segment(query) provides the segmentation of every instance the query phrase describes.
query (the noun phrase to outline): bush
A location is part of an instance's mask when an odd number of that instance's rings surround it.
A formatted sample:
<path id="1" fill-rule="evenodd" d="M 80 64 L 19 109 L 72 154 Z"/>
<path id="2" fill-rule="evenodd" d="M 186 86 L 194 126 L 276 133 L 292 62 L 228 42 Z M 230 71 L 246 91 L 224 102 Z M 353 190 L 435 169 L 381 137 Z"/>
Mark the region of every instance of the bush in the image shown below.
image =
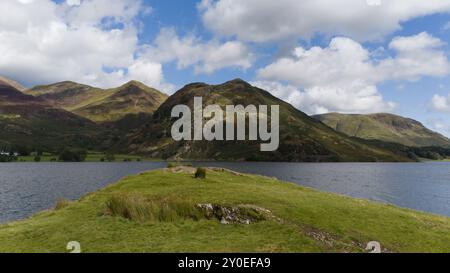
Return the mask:
<path id="1" fill-rule="evenodd" d="M 84 150 L 70 150 L 66 149 L 59 153 L 59 160 L 65 162 L 84 162 L 87 156 L 87 152 Z"/>
<path id="2" fill-rule="evenodd" d="M 195 178 L 204 179 L 206 178 L 206 169 L 200 167 L 198 168 L 197 169 L 195 173 Z"/>
<path id="3" fill-rule="evenodd" d="M 54 209 L 57 210 L 58 210 L 68 207 L 72 202 L 68 200 L 64 199 L 61 199 L 57 201 Z"/>
<path id="4" fill-rule="evenodd" d="M 34 161 L 36 162 L 40 162 L 41 160 L 41 156 L 37 155 L 34 157 Z"/>
<path id="5" fill-rule="evenodd" d="M 1 154 L 0 157 L 0 162 L 12 162 L 17 160 L 17 157 L 11 155 L 7 155 Z"/>
<path id="6" fill-rule="evenodd" d="M 106 204 L 106 215 L 121 217 L 134 221 L 144 222 L 149 221 L 170 222 L 180 219 L 189 219 L 198 220 L 202 218 L 203 216 L 202 212 L 197 209 L 192 203 L 176 198 L 148 198 L 138 193 L 120 193 L 110 197 Z"/>

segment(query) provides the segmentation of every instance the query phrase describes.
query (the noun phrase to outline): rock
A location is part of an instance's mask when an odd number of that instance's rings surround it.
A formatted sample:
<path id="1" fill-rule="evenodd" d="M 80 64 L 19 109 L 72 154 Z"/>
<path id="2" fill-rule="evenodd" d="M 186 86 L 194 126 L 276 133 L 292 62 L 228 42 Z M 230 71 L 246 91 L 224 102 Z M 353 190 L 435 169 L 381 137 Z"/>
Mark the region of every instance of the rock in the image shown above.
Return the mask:
<path id="1" fill-rule="evenodd" d="M 228 206 L 224 206 L 216 204 L 198 204 L 197 207 L 203 212 L 204 216 L 208 219 L 215 219 L 219 220 L 223 224 L 241 224 L 248 225 L 257 222 L 265 220 L 270 217 L 271 212 L 269 210 L 255 206 L 249 205 Z"/>

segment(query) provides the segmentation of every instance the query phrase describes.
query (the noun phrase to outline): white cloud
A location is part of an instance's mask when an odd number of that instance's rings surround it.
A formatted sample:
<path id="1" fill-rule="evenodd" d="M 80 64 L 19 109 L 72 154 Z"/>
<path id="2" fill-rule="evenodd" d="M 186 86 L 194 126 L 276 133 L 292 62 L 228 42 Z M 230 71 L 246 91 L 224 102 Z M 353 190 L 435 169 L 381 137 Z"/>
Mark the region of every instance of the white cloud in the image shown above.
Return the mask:
<path id="1" fill-rule="evenodd" d="M 450 93 L 448 97 L 437 95 L 439 94 L 435 94 L 432 99 L 431 101 L 431 105 L 433 109 L 442 112 L 450 112 Z"/>
<path id="2" fill-rule="evenodd" d="M 449 137 L 450 135 L 450 126 L 448 122 L 441 118 L 437 117 L 431 117 L 433 118 L 428 118 L 427 123 L 427 124 L 429 127 L 431 129 L 444 135 L 445 136 Z"/>
<path id="3" fill-rule="evenodd" d="M 376 86 L 362 84 L 357 82 L 351 83 L 354 85 L 345 88 L 334 86 L 316 86 L 303 90 L 292 85 L 279 83 L 274 81 L 254 81 L 252 84 L 267 91 L 291 104 L 295 107 L 310 115 L 317 114 L 321 114 L 330 112 L 353 113 L 363 113 L 386 112 L 392 111 L 396 108 L 396 104 L 392 102 L 385 102 L 382 97 L 378 92 Z"/>
<path id="4" fill-rule="evenodd" d="M 81 0 L 66 0 L 66 3 L 70 6 L 77 6 L 81 4 Z"/>
<path id="5" fill-rule="evenodd" d="M 237 36 L 240 40 L 263 42 L 293 38 L 295 39 L 302 38 L 307 39 L 317 33 L 328 35 L 340 35 L 349 36 L 357 40 L 369 40 L 378 39 L 401 28 L 401 23 L 422 16 L 450 11 L 450 0 L 382 0 L 379 5 L 369 5 L 367 1 L 361 0 L 267 0 L 202 0 L 198 7 L 202 14 L 202 18 L 205 26 L 218 34 L 226 36 Z"/>
<path id="6" fill-rule="evenodd" d="M 58 4 L 50 0 L 33 1 L 29 0 L 1 0 L 0 9 L 9 11 L 0 17 L 0 74 L 15 79 L 28 86 L 66 80 L 70 80 L 101 87 L 113 87 L 130 80 L 138 80 L 169 93 L 176 88 L 165 81 L 162 65 L 167 62 L 176 61 L 179 68 L 194 67 L 196 73 L 211 73 L 226 67 L 235 67 L 247 70 L 251 65 L 251 53 L 243 43 L 236 41 L 221 42 L 217 40 L 204 42 L 192 35 L 180 38 L 172 29 L 163 29 L 157 39 L 149 45 L 141 45 L 138 40 L 139 28 L 142 22 L 138 21 L 138 15 L 145 15 L 152 11 L 151 7 L 145 6 L 142 0 L 66 0 Z"/>
<path id="7" fill-rule="evenodd" d="M 311 114 L 333 111 L 352 113 L 353 112 L 369 112 L 392 111 L 395 106 L 394 102 L 385 102 L 376 85 L 387 80 L 406 80 L 413 81 L 425 76 L 432 76 L 436 77 L 448 75 L 450 71 L 450 65 L 446 56 L 439 48 L 444 43 L 426 33 L 421 33 L 415 36 L 394 38 L 389 47 L 393 52 L 395 56 L 373 61 L 371 52 L 352 39 L 339 37 L 333 39 L 327 48 L 315 47 L 308 49 L 300 47 L 296 48 L 291 56 L 282 58 L 258 71 L 259 86 L 264 85 L 270 90 L 296 90 L 293 97 L 289 94 L 284 96 L 290 102 Z M 291 85 L 273 85 L 271 89 L 269 82 L 276 82 L 283 81 Z"/>
<path id="8" fill-rule="evenodd" d="M 450 71 L 450 64 L 445 52 L 441 48 L 444 44 L 440 39 L 433 37 L 425 32 L 423 32 L 417 35 L 406 37 L 395 37 L 389 45 L 390 49 L 394 50 L 397 53 L 395 57 L 382 60 L 378 66 L 376 72 L 380 74 L 381 80 L 386 79 L 401 79 L 416 80 L 423 76 L 427 76 L 440 77 L 448 75 Z"/>
<path id="9" fill-rule="evenodd" d="M 246 69 L 251 68 L 252 58 L 252 54 L 243 43 L 236 41 L 230 41 L 223 43 L 216 41 L 203 42 L 198 38 L 193 35 L 188 35 L 182 38 L 178 36 L 173 28 L 163 28 L 160 32 L 153 45 L 146 48 L 143 55 L 155 60 L 165 63 L 176 61 L 178 69 L 183 69 L 187 67 L 194 66 L 195 72 L 209 74 L 226 67 L 234 67 Z"/>
<path id="10" fill-rule="evenodd" d="M 136 28 L 133 21 L 142 7 L 141 1 L 135 0 L 102 0 L 68 1 L 59 5 L 49 0 L 20 2 L 15 0 L 0 1 L 0 10 L 9 10 L 6 14 L 0 17 L 0 51 L 3 55 L 0 59 L 0 73 L 28 85 L 47 83 L 65 80 L 71 80 L 102 87 L 112 87 L 133 79 L 142 81 L 157 88 L 171 88 L 165 83 L 160 63 L 134 56 L 139 48 Z M 115 23 L 118 27 L 113 27 L 109 24 L 105 25 L 105 17 Z"/>
<path id="11" fill-rule="evenodd" d="M 69 8 L 63 11 L 66 13 L 65 18 L 71 26 L 94 25 L 100 24 L 103 20 L 107 19 L 116 23 L 130 24 L 135 16 L 140 13 L 140 11 L 145 9 L 142 3 L 142 0 L 86 0 L 82 1 L 72 0 L 67 1 Z"/>

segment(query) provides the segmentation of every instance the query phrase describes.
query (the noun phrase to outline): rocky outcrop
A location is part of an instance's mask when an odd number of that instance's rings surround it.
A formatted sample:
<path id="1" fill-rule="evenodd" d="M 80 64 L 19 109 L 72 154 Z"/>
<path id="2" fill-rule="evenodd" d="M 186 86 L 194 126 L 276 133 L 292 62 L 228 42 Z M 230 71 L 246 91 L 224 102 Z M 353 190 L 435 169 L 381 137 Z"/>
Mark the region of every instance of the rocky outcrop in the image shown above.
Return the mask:
<path id="1" fill-rule="evenodd" d="M 208 219 L 217 219 L 223 224 L 243 224 L 247 225 L 265 220 L 272 217 L 271 211 L 263 208 L 251 205 L 226 206 L 215 204 L 198 204 L 197 207 L 203 212 L 204 216 Z"/>

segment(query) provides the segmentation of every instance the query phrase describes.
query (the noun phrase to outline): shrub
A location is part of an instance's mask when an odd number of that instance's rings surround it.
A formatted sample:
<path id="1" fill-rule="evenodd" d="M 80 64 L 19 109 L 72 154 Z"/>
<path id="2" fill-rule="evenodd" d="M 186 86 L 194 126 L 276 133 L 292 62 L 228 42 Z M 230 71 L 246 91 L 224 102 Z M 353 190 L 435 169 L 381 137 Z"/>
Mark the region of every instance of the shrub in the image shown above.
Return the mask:
<path id="1" fill-rule="evenodd" d="M 87 152 L 84 150 L 71 150 L 65 149 L 59 153 L 59 159 L 60 161 L 69 162 L 84 162 L 87 156 Z"/>
<path id="2" fill-rule="evenodd" d="M 115 155 L 112 153 L 106 153 L 105 156 L 105 160 L 111 162 L 115 161 Z"/>
<path id="3" fill-rule="evenodd" d="M 116 194 L 110 197 L 106 204 L 106 214 L 111 216 L 122 217 L 134 221 L 144 222 L 149 221 L 170 222 L 179 219 L 188 219 L 199 220 L 203 215 L 192 203 L 176 198 L 148 198 L 138 193 L 119 193 L 121 194 Z"/>
<path id="4" fill-rule="evenodd" d="M 41 156 L 37 155 L 34 157 L 34 161 L 36 162 L 40 162 L 41 160 Z"/>
<path id="5" fill-rule="evenodd" d="M 56 210 L 60 210 L 69 206 L 72 202 L 68 200 L 64 199 L 61 199 L 57 201 L 54 209 Z"/>
<path id="6" fill-rule="evenodd" d="M 206 169 L 200 167 L 198 168 L 197 169 L 195 173 L 195 178 L 201 179 L 205 179 L 206 177 Z"/>
<path id="7" fill-rule="evenodd" d="M 17 157 L 9 155 L 0 154 L 0 162 L 9 162 L 16 161 L 17 159 Z"/>

